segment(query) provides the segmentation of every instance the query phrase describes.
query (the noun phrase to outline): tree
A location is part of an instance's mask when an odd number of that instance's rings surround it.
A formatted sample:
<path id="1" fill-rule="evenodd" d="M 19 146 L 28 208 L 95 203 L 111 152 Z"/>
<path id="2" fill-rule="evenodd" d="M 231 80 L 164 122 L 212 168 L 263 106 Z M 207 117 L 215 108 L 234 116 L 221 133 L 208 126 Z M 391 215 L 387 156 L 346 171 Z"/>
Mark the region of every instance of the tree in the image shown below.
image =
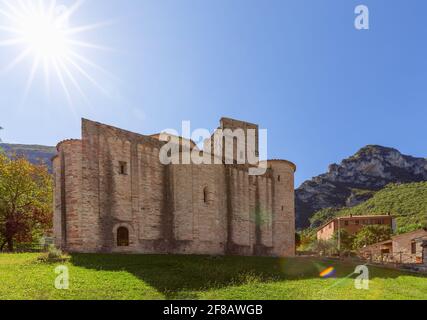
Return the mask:
<path id="1" fill-rule="evenodd" d="M 387 226 L 379 225 L 370 225 L 368 226 L 364 226 L 357 234 L 354 240 L 353 248 L 357 249 L 380 242 L 388 240 L 391 238 L 392 232 L 391 228 Z"/>
<path id="2" fill-rule="evenodd" d="M 309 228 L 298 232 L 299 237 L 299 241 L 296 244 L 298 248 L 298 250 L 303 251 L 305 251 L 311 249 L 313 243 L 317 241 L 317 238 L 315 230 Z"/>
<path id="3" fill-rule="evenodd" d="M 333 236 L 333 240 L 337 243 L 337 247 L 339 241 L 339 249 L 344 252 L 349 251 L 353 248 L 353 245 L 355 237 L 351 235 L 350 235 L 348 231 L 344 229 L 339 230 L 341 231 L 336 231 Z"/>
<path id="4" fill-rule="evenodd" d="M 14 157 L 10 158 L 0 152 L 0 241 L 0 251 L 2 251 L 7 244 L 8 251 L 13 251 L 14 247 L 14 242 L 27 242 L 32 241 L 35 234 L 47 231 L 51 227 L 52 221 L 52 179 L 47 168 L 43 165 L 35 165 L 21 157 Z"/>

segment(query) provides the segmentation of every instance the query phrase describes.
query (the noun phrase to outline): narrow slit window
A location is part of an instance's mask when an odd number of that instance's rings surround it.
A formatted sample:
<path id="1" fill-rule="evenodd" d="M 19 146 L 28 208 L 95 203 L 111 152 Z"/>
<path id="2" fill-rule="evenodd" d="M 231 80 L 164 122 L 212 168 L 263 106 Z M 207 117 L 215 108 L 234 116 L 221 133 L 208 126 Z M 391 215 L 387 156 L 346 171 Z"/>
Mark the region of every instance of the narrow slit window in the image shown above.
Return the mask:
<path id="1" fill-rule="evenodd" d="M 205 204 L 207 204 L 209 199 L 208 198 L 208 192 L 207 188 L 204 188 L 203 193 L 203 200 Z"/>
<path id="2" fill-rule="evenodd" d="M 127 163 L 125 162 L 119 162 L 119 173 L 122 175 L 127 175 Z"/>

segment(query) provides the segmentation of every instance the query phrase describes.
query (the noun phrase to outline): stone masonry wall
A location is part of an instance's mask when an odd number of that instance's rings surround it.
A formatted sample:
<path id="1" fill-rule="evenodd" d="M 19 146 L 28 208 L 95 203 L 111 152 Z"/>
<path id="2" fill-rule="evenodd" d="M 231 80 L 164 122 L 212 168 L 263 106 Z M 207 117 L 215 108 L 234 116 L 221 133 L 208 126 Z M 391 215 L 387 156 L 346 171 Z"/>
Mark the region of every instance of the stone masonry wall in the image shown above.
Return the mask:
<path id="1" fill-rule="evenodd" d="M 224 172 L 223 166 L 211 165 L 174 165 L 172 168 L 171 179 L 173 190 L 173 200 L 175 252 L 182 253 L 194 253 L 201 254 L 205 253 L 214 254 L 223 254 L 226 240 L 225 229 L 226 231 L 225 210 L 225 195 L 223 191 L 225 187 Z"/>
<path id="2" fill-rule="evenodd" d="M 55 185 L 60 188 L 55 193 L 55 200 L 54 229 L 60 232 L 57 242 L 62 246 L 70 250 L 74 250 L 79 249 L 82 245 L 83 241 L 81 237 L 81 218 L 80 214 L 81 202 L 81 141 L 77 140 L 69 140 L 61 143 L 59 147 L 59 152 L 58 156 L 55 160 L 55 167 L 58 171 L 55 174 Z"/>
<path id="3" fill-rule="evenodd" d="M 412 254 L 412 243 L 418 238 L 422 237 L 427 236 L 427 232 L 422 229 L 416 231 L 392 237 L 393 253 L 398 261 L 402 263 L 412 263 L 414 259 L 414 254 Z M 418 253 L 422 252 L 421 243 L 416 243 L 416 252 Z"/>
<path id="4" fill-rule="evenodd" d="M 294 175 L 295 169 L 294 165 L 286 161 L 269 161 L 269 165 L 272 169 L 274 185 L 274 201 L 273 228 L 273 254 L 279 256 L 295 256 L 295 215 L 294 192 Z"/>

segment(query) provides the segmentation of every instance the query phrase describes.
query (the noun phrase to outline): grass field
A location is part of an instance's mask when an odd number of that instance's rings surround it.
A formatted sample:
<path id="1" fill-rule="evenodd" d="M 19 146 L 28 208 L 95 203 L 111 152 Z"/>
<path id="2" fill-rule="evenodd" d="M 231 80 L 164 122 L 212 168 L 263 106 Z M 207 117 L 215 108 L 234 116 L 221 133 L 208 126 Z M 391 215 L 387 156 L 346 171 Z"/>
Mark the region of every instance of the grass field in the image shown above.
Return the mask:
<path id="1" fill-rule="evenodd" d="M 66 290 L 57 290 L 54 286 L 56 264 L 39 263 L 37 254 L 0 254 L 0 299 L 17 299 L 22 300 L 45 299 L 141 299 L 308 299 L 427 299 L 427 277 L 413 275 L 392 270 L 370 267 L 370 290 L 356 290 L 354 284 L 355 275 L 350 276 L 356 267 L 351 265 L 304 258 L 283 259 L 248 257 L 231 257 L 217 258 L 197 256 L 154 256 L 132 255 L 73 255 L 70 261 L 65 264 L 69 267 L 70 279 L 70 288 Z M 325 279 L 319 278 L 319 273 L 331 265 L 336 268 L 336 278 Z"/>

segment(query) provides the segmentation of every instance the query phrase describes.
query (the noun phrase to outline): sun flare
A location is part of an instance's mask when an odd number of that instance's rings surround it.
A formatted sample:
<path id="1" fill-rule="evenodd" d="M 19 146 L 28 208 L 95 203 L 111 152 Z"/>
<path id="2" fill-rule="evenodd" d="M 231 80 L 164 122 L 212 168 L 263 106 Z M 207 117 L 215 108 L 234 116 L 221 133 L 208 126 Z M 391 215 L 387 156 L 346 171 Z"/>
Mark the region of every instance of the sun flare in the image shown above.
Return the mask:
<path id="1" fill-rule="evenodd" d="M 23 39 L 34 54 L 40 57 L 50 59 L 62 59 L 63 56 L 67 54 L 68 49 L 66 27 L 61 23 L 61 19 L 53 17 L 45 12 L 37 12 L 36 12 L 23 16 L 19 24 L 19 29 L 23 35 Z"/>
<path id="2" fill-rule="evenodd" d="M 30 71 L 24 96 L 26 96 L 34 80 L 35 74 L 40 70 L 44 73 L 47 91 L 49 87 L 51 72 L 57 78 L 70 104 L 71 104 L 70 84 L 87 100 L 79 81 L 76 77 L 81 77 L 105 93 L 105 91 L 89 73 L 87 69 L 93 68 L 108 73 L 95 63 L 79 53 L 79 48 L 104 49 L 100 46 L 79 40 L 77 35 L 106 24 L 100 23 L 76 27 L 70 27 L 70 18 L 82 4 L 84 0 L 78 0 L 69 8 L 62 5 L 57 5 L 57 0 L 1 0 L 0 15 L 2 23 L 0 25 L 0 47 L 19 47 L 20 51 L 13 60 L 3 69 L 8 72 L 26 58 L 34 59 Z"/>

